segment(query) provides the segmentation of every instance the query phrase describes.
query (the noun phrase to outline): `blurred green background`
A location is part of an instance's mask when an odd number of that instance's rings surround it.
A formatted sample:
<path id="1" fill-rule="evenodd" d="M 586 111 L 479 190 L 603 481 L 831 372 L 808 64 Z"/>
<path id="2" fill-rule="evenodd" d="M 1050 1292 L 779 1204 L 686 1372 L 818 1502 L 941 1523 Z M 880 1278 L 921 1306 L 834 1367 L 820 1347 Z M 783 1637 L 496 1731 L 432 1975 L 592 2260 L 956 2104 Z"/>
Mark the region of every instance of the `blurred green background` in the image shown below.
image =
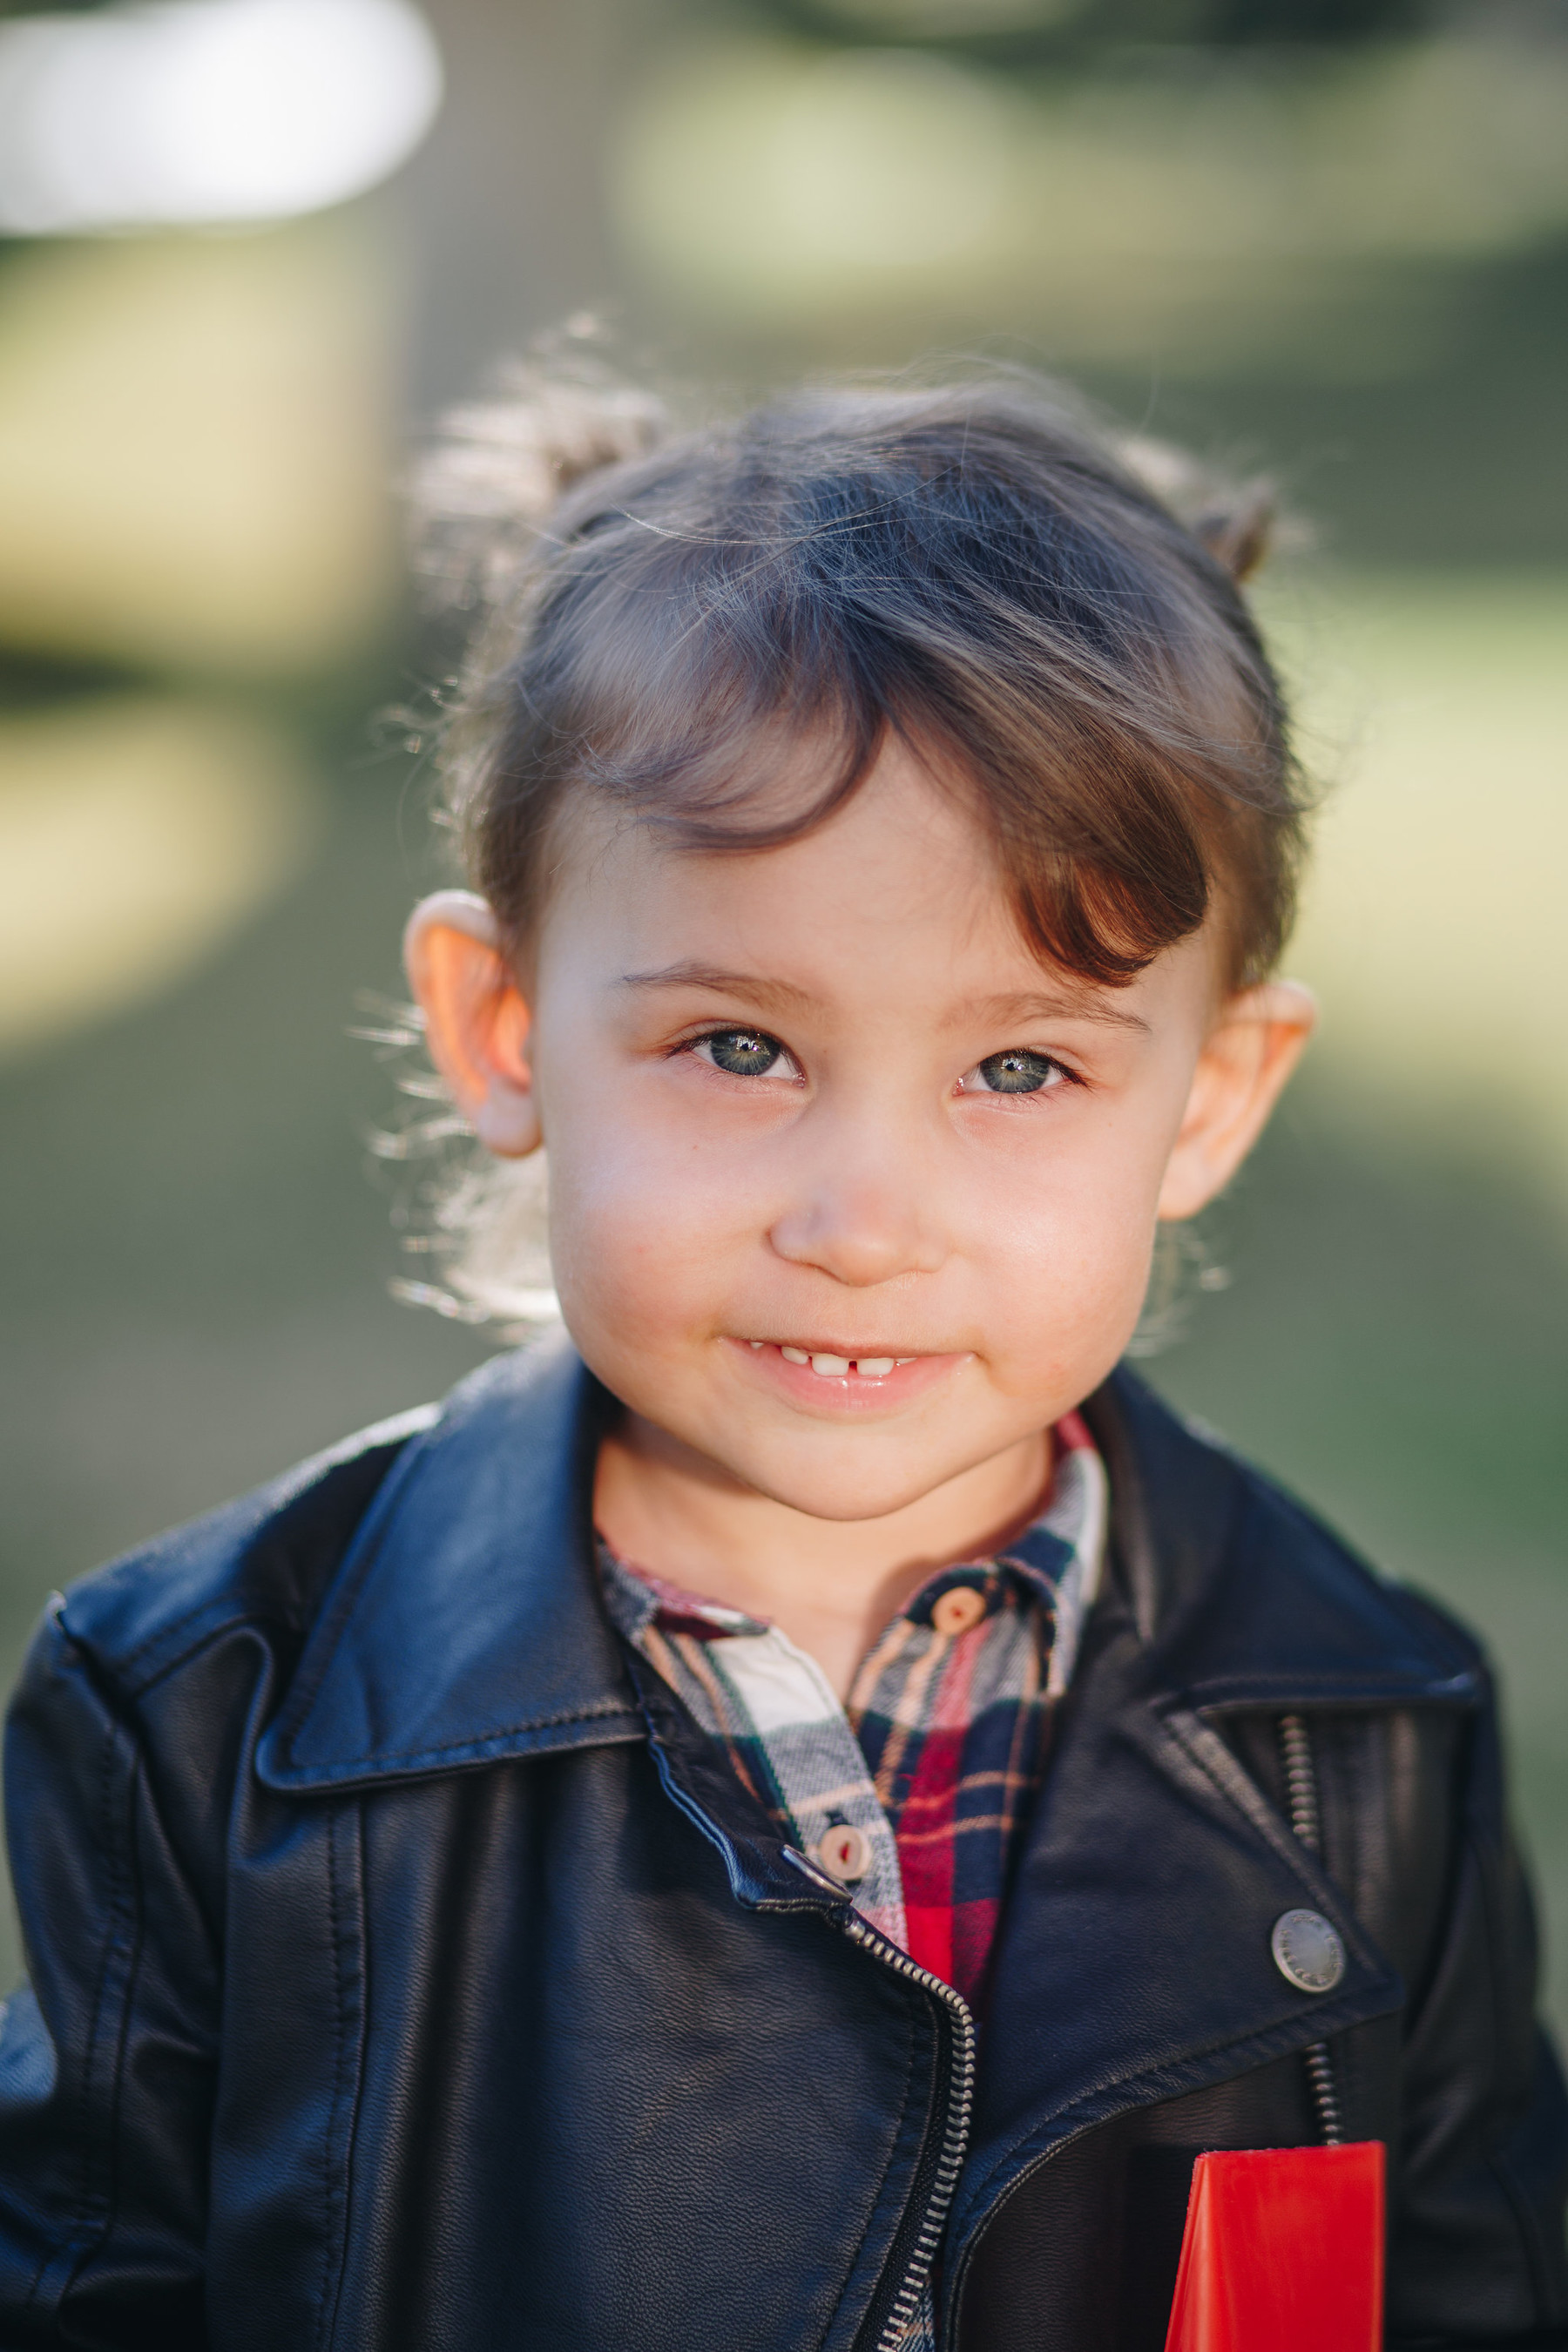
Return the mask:
<path id="1" fill-rule="evenodd" d="M 0 26 L 0 1665 L 7 1677 L 49 1589 L 368 1420 L 439 1391 L 483 1353 L 483 1336 L 395 1304 L 396 1187 L 364 1139 L 393 1102 L 390 1071 L 352 1036 L 363 992 L 396 997 L 396 937 L 409 899 L 445 870 L 417 723 L 375 715 L 418 701 L 450 656 L 410 613 L 389 489 L 409 446 L 504 352 L 588 305 L 667 377 L 730 394 L 806 370 L 976 350 L 1064 369 L 1131 425 L 1277 475 L 1317 539 L 1279 563 L 1259 599 L 1300 698 L 1307 758 L 1331 789 L 1294 969 L 1321 989 L 1324 1034 L 1275 1131 L 1205 1234 L 1205 1263 L 1152 1377 L 1309 1496 L 1386 1568 L 1450 1600 L 1489 1638 L 1510 1697 L 1518 1794 L 1547 1906 L 1555 2014 L 1568 2023 L 1568 927 L 1561 911 L 1568 850 L 1568 8 L 1491 0 L 1469 11 L 1409 0 L 427 0 L 446 96 L 418 152 L 374 187 L 229 223 L 48 211 L 44 133 L 19 195 L 16 110 L 33 103 Z"/>

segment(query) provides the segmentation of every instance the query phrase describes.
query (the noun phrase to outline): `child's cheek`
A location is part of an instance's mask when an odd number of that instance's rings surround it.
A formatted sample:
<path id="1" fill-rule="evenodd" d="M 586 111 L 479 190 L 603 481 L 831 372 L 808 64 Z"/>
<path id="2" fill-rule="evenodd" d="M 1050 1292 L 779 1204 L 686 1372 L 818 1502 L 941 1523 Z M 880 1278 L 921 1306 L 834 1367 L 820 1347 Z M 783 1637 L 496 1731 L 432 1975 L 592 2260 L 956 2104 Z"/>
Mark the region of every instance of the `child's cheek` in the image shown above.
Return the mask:
<path id="1" fill-rule="evenodd" d="M 1138 1324 L 1148 1284 L 1154 1233 L 1152 1214 L 1142 1203 L 1143 1186 L 1127 1193 L 1104 1186 L 1068 1192 L 1010 1224 L 999 1223 L 986 1237 L 981 1276 L 991 1378 L 1007 1396 L 1049 1395 L 1075 1404 L 1104 1377 L 1122 1354 Z"/>
<path id="2" fill-rule="evenodd" d="M 552 1255 L 563 1315 L 580 1347 L 593 1331 L 617 1347 L 661 1353 L 708 1329 L 723 1287 L 721 1276 L 744 1246 L 733 1189 L 718 1182 L 698 1155 L 659 1149 L 650 1139 L 602 1132 L 552 1150 Z"/>

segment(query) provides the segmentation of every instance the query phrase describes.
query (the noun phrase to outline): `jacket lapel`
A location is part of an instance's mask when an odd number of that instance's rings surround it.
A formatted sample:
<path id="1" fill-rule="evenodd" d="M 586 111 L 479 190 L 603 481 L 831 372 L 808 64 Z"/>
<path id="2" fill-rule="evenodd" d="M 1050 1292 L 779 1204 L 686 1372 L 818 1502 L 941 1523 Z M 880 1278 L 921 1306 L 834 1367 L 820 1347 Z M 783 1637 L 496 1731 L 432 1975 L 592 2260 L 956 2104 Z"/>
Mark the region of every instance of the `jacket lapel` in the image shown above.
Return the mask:
<path id="1" fill-rule="evenodd" d="M 1024 2168 L 1080 2131 L 1115 2114 L 1214 2084 L 1402 2006 L 1404 1987 L 1329 1878 L 1251 1780 L 1215 1727 L 1227 1711 L 1379 1704 L 1471 1705 L 1477 1693 L 1468 1661 L 1417 1635 L 1414 1615 L 1282 1496 L 1188 1431 L 1130 1376 L 1119 1374 L 1092 1403 L 1091 1419 L 1112 1475 L 1111 1583 L 1057 1726 L 1054 1753 L 1004 1918 L 984 2040 L 1007 2063 L 984 2066 L 974 2133 L 952 2223 L 950 2276 L 961 2271 L 967 2240 Z M 1285 1980 L 1271 1957 L 1270 1932 L 1281 1913 L 1300 1906 L 1331 1918 L 1345 1944 L 1346 1969 L 1331 1991 L 1305 1995 Z"/>
<path id="2" fill-rule="evenodd" d="M 534 1755 L 647 1739 L 666 1794 L 721 1853 L 735 1899 L 749 1909 L 845 1915 L 851 1897 L 820 1874 L 791 1867 L 777 1831 L 661 1682 L 623 1648 L 603 1606 L 593 1557 L 592 1477 L 599 1435 L 615 1404 L 566 1344 L 496 1360 L 458 1388 L 430 1426 L 409 1440 L 356 1536 L 315 1622 L 286 1702 L 258 1744 L 257 1769 L 265 1785 L 290 1795 L 359 1788 Z"/>

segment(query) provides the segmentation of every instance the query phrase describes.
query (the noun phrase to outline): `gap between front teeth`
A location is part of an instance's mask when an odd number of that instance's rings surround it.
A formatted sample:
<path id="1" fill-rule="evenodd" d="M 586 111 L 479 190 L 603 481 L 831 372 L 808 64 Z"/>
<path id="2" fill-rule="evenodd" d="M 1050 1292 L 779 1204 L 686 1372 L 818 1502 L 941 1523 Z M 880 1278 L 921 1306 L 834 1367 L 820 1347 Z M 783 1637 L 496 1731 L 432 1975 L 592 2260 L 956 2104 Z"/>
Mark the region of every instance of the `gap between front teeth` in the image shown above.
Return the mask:
<path id="1" fill-rule="evenodd" d="M 843 1377 L 853 1368 L 861 1377 L 878 1378 L 886 1376 L 896 1367 L 912 1362 L 915 1359 L 866 1358 L 853 1360 L 824 1352 L 809 1353 L 793 1346 L 781 1344 L 780 1352 L 784 1360 L 800 1365 L 808 1364 L 821 1377 Z"/>

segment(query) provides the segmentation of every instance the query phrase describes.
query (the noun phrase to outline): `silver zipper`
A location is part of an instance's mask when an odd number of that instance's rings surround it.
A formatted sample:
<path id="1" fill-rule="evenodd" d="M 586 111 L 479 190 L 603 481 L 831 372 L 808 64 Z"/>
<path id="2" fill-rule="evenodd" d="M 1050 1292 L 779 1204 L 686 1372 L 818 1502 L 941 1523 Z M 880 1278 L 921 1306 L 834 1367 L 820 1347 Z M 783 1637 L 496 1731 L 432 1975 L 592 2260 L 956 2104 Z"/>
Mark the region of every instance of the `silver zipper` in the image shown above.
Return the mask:
<path id="1" fill-rule="evenodd" d="M 956 2043 L 942 2145 L 927 2207 L 908 2269 L 878 2342 L 877 2352 L 898 2352 L 912 2322 L 931 2272 L 965 2155 L 973 2099 L 975 2033 L 973 2017 L 955 1990 L 921 1966 L 868 1924 L 860 1914 L 850 1909 L 843 1917 L 843 1928 L 851 1940 L 869 1950 L 900 1975 L 941 1999 L 955 2021 Z"/>
<path id="2" fill-rule="evenodd" d="M 1314 1856 L 1321 1856 L 1321 1815 L 1310 1733 L 1303 1717 L 1290 1713 L 1278 1719 L 1278 1735 L 1286 1789 L 1288 1810 L 1293 1834 Z M 1331 2051 L 1326 2042 L 1310 2044 L 1302 2054 L 1324 2144 L 1331 2147 L 1343 2144 L 1343 2130 Z"/>

